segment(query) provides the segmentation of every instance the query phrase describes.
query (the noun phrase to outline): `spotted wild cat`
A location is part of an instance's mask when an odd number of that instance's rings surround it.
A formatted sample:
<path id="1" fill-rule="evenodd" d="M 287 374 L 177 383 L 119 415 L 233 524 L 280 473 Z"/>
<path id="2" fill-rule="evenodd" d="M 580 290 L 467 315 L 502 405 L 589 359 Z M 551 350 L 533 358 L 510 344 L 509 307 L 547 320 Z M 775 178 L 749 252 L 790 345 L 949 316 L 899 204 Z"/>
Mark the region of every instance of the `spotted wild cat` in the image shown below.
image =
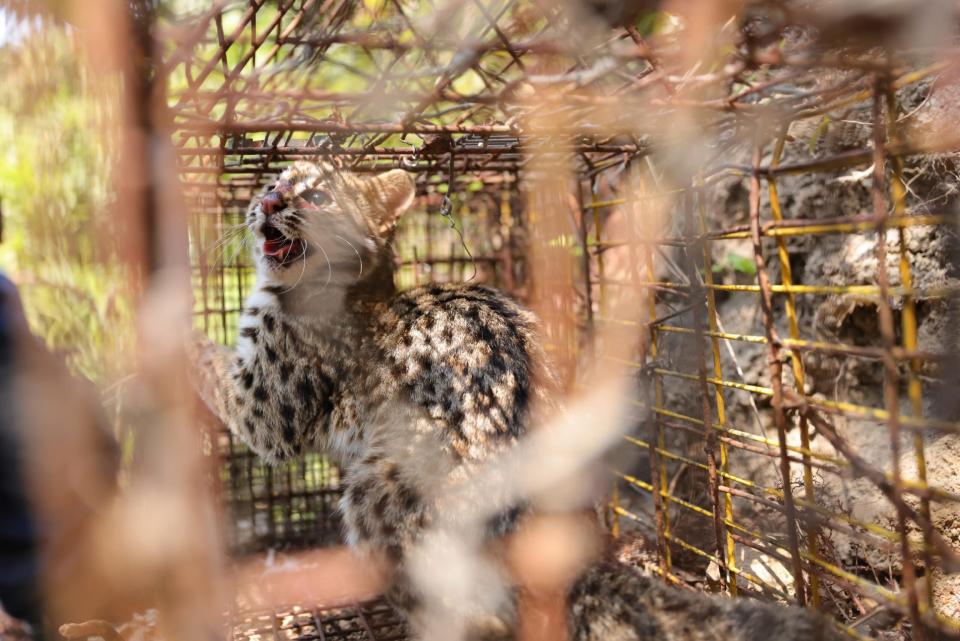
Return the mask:
<path id="1" fill-rule="evenodd" d="M 338 171 L 330 165 L 299 162 L 288 168 L 250 206 L 246 222 L 255 239 L 256 289 L 247 299 L 240 319 L 236 348 L 230 351 L 199 338 L 192 350 L 201 395 L 231 430 L 267 461 L 280 461 L 306 450 L 326 450 L 344 470 L 344 493 L 340 504 L 350 545 L 383 552 L 398 565 L 390 597 L 418 625 L 419 597 L 403 571 L 406 554 L 435 519 L 439 497 L 451 486 L 516 443 L 533 425 L 539 407 L 549 407 L 554 388 L 532 314 L 496 291 L 479 285 L 430 285 L 398 293 L 394 285 L 394 257 L 391 245 L 397 220 L 414 198 L 413 180 L 401 169 L 366 177 Z M 821 620 L 767 605 L 737 604 L 674 591 L 626 569 L 599 565 L 586 571 L 571 589 L 570 637 L 577 641 L 608 639 L 767 639 L 781 641 L 833 638 Z M 513 614 L 510 606 L 477 617 L 476 638 L 510 638 Z M 510 532 L 523 510 L 513 504 L 488 525 L 487 538 Z M 765 629 L 786 631 L 779 636 L 767 636 Z"/>

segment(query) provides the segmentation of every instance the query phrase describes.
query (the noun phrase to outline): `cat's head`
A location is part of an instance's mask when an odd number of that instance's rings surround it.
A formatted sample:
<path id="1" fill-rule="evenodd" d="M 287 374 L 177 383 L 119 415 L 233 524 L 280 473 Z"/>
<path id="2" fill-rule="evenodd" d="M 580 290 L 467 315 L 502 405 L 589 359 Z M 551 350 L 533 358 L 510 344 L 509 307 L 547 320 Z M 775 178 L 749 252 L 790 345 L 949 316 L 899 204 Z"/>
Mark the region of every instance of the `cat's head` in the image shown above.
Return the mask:
<path id="1" fill-rule="evenodd" d="M 253 256 L 259 276 L 264 280 L 290 286 L 311 282 L 349 284 L 363 277 L 387 258 L 392 259 L 389 247 L 397 220 L 412 202 L 416 191 L 410 175 L 400 169 L 370 176 L 341 171 L 326 163 L 297 162 L 286 169 L 252 201 L 245 220 L 254 236 Z"/>

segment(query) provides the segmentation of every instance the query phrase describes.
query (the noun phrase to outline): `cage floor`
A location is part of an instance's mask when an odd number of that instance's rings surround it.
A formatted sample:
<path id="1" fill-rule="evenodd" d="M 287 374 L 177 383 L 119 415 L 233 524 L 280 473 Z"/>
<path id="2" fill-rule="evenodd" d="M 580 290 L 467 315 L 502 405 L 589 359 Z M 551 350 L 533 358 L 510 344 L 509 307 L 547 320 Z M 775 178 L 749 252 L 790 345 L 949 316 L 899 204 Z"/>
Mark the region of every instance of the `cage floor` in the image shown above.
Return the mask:
<path id="1" fill-rule="evenodd" d="M 401 616 L 382 599 L 346 607 L 325 609 L 317 607 L 294 606 L 289 608 L 238 614 L 233 620 L 228 638 L 232 641 L 260 641 L 283 640 L 288 641 L 337 640 L 360 641 L 400 641 L 408 638 L 406 625 Z"/>

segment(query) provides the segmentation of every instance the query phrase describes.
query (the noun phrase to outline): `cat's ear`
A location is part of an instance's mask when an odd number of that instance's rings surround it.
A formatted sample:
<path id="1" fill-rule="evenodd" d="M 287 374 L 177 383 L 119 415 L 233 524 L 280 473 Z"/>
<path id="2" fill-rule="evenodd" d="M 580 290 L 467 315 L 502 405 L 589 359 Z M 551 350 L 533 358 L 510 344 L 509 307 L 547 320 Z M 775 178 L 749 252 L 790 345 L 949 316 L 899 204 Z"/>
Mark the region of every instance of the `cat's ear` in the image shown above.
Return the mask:
<path id="1" fill-rule="evenodd" d="M 415 196 L 415 184 L 410 174 L 401 169 L 395 169 L 367 179 L 369 192 L 373 204 L 378 213 L 380 232 L 386 232 L 392 230 L 397 220 L 411 205 Z"/>

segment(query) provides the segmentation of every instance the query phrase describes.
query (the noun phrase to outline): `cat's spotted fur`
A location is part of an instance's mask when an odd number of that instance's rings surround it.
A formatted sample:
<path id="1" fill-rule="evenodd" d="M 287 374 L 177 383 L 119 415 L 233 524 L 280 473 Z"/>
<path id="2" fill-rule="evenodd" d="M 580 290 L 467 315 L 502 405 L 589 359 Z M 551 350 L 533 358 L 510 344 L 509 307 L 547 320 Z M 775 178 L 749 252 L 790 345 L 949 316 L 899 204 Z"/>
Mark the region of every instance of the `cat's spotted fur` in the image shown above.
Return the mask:
<path id="1" fill-rule="evenodd" d="M 615 562 L 598 563 L 588 569 L 573 586 L 568 596 L 570 638 L 575 641 L 839 641 L 845 637 L 829 623 L 827 619 L 795 606 L 789 608 L 744 598 L 731 599 L 682 590 L 667 585 L 660 579 L 649 577 Z"/>
<path id="2" fill-rule="evenodd" d="M 193 346 L 202 395 L 227 425 L 265 459 L 276 462 L 308 449 L 329 451 L 345 472 L 341 506 L 350 544 L 384 552 L 398 565 L 392 596 L 401 609 L 414 616 L 419 606 L 416 593 L 404 579 L 404 556 L 436 517 L 435 508 L 445 489 L 465 480 L 470 471 L 512 446 L 531 426 L 536 408 L 548 405 L 552 386 L 533 316 L 495 290 L 475 285 L 434 285 L 399 293 L 394 290 L 391 242 L 396 221 L 413 198 L 413 181 L 401 170 L 366 178 L 340 172 L 325 164 L 296 163 L 250 206 L 247 223 L 254 235 L 258 282 L 241 315 L 236 350 L 230 351 L 202 342 Z M 623 568 L 619 574 L 594 567 L 571 588 L 571 638 L 581 641 L 596 639 L 713 639 L 710 635 L 688 636 L 663 633 L 664 617 L 652 614 L 649 596 L 673 592 Z M 731 611 L 703 598 L 670 597 L 664 601 L 686 609 L 683 617 L 726 616 Z M 512 529 L 521 508 L 513 505 L 488 527 L 490 537 Z M 806 635 L 777 637 L 781 641 L 818 638 Z M 497 613 L 510 623 L 510 611 Z"/>
<path id="3" fill-rule="evenodd" d="M 282 196 L 267 215 L 256 199 L 246 220 L 256 239 L 257 288 L 244 305 L 234 352 L 197 344 L 205 397 L 233 431 L 265 459 L 278 462 L 306 450 L 327 450 L 345 472 L 341 508 L 350 544 L 382 551 L 397 563 L 431 520 L 433 503 L 443 485 L 463 481 L 470 470 L 512 445 L 526 431 L 535 403 L 547 401 L 550 382 L 533 315 L 494 290 L 482 286 L 436 285 L 395 293 L 391 242 L 396 219 L 413 197 L 413 183 L 403 171 L 367 178 L 336 172 L 330 166 L 299 163 L 285 171 L 269 192 Z M 307 251 L 295 246 L 282 262 L 268 258 L 283 242 L 271 227 L 288 239 L 305 239 Z M 490 528 L 497 534 L 510 529 L 517 510 L 508 510 Z M 393 593 L 410 610 L 416 600 L 403 589 Z M 320 206 L 305 201 L 304 193 Z"/>

